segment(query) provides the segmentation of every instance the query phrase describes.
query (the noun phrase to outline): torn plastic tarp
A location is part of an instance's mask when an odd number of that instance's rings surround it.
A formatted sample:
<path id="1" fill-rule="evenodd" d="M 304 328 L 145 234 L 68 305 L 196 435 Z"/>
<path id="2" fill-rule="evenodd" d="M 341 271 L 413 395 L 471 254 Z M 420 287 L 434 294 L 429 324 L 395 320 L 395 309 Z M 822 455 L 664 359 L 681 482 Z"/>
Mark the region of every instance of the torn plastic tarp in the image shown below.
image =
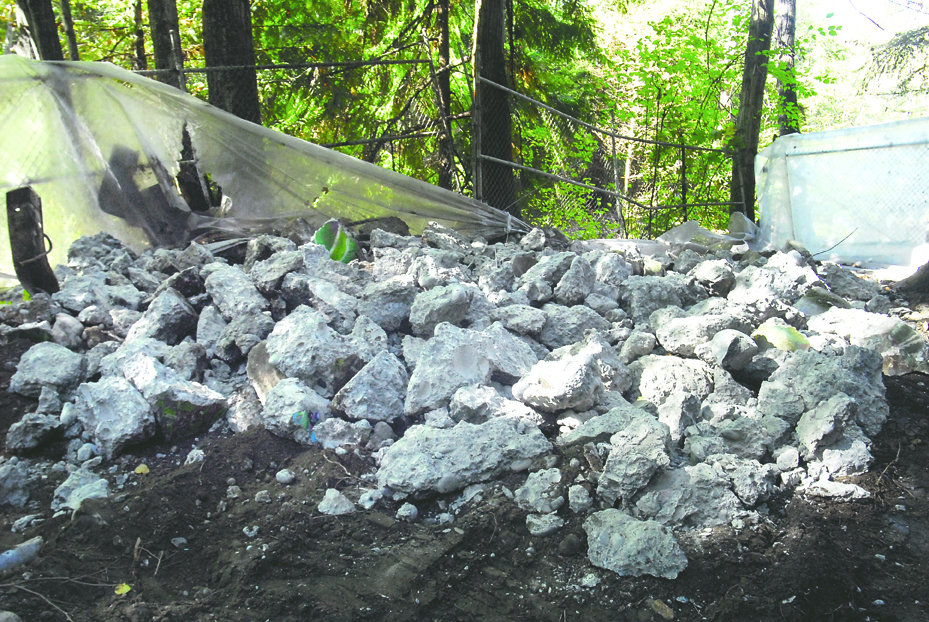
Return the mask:
<path id="1" fill-rule="evenodd" d="M 332 217 L 355 221 L 384 216 L 398 216 L 417 234 L 432 220 L 466 233 L 491 238 L 529 229 L 526 224 L 501 211 L 464 196 L 239 119 L 178 90 L 105 63 L 32 61 L 13 55 L 1 55 L 0 70 L 0 196 L 17 187 L 31 185 L 42 199 L 45 231 L 55 244 L 49 263 L 65 263 L 69 245 L 80 236 L 107 231 L 137 251 L 152 245 L 183 245 L 195 233 L 211 227 L 242 236 L 264 229 L 280 229 L 284 223 L 303 217 L 315 229 Z M 13 272 L 5 217 L 0 219 L 0 272 Z"/>
<path id="2" fill-rule="evenodd" d="M 851 264 L 859 262 L 869 268 L 892 265 L 917 267 L 929 260 L 929 117 L 884 124 L 805 134 L 795 134 L 779 138 L 759 153 L 754 164 L 759 194 L 761 241 L 782 249 L 788 241 L 799 241 L 819 259 Z"/>

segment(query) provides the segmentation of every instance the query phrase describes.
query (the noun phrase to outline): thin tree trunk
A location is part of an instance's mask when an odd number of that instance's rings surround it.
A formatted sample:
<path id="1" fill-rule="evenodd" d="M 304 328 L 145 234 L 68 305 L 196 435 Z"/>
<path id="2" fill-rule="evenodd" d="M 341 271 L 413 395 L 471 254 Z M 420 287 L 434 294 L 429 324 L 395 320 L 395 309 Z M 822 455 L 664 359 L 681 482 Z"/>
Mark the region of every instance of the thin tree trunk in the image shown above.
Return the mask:
<path id="1" fill-rule="evenodd" d="M 454 155 L 453 138 L 449 132 L 450 128 L 447 120 L 450 116 L 451 91 L 449 66 L 450 62 L 449 29 L 449 0 L 438 0 L 436 7 L 436 24 L 439 34 L 438 65 L 438 73 L 437 77 L 441 108 L 440 113 L 444 121 L 439 146 L 439 174 L 438 185 L 443 188 L 452 189 L 455 168 L 454 163 Z"/>
<path id="2" fill-rule="evenodd" d="M 475 68 L 475 77 L 479 76 L 505 87 L 507 80 L 504 48 L 505 34 L 505 16 L 503 0 L 477 0 L 474 41 L 475 49 L 474 58 L 480 58 L 480 66 Z M 475 87 L 481 90 L 482 155 L 505 161 L 512 162 L 512 128 L 508 98 L 505 92 L 492 86 L 476 83 Z M 519 217 L 521 209 L 517 203 L 515 181 L 511 166 L 486 161 L 482 163 L 483 195 L 487 203 Z"/>
<path id="3" fill-rule="evenodd" d="M 35 43 L 41 60 L 54 61 L 64 61 L 64 56 L 60 40 L 58 36 L 56 19 L 51 0 L 16 0 L 26 16 L 32 38 Z"/>
<path id="4" fill-rule="evenodd" d="M 75 61 L 79 61 L 80 57 L 75 33 L 73 23 L 70 0 L 60 0 L 60 6 L 63 26 L 65 31 L 69 54 L 69 60 Z"/>
<path id="5" fill-rule="evenodd" d="M 738 113 L 735 136 L 732 142 L 734 148 L 733 169 L 730 187 L 730 202 L 743 205 L 730 205 L 730 213 L 742 212 L 751 220 L 755 219 L 755 192 L 754 161 L 758 148 L 765 83 L 767 76 L 767 53 L 770 49 L 774 19 L 773 10 L 774 0 L 753 0 Z"/>
<path id="6" fill-rule="evenodd" d="M 148 65 L 145 50 L 145 45 L 143 23 L 142 0 L 136 0 L 134 9 L 135 37 L 135 56 L 133 60 L 134 69 L 143 70 L 148 69 Z"/>
<path id="7" fill-rule="evenodd" d="M 207 72 L 209 103 L 249 121 L 260 124 L 261 120 L 254 52 L 250 9 L 248 0 L 203 0 L 202 14 L 204 55 L 207 68 L 237 67 L 233 69 L 224 69 Z"/>
<path id="8" fill-rule="evenodd" d="M 175 50 L 172 41 L 172 32 L 177 33 L 179 28 L 176 0 L 148 0 L 148 8 L 155 69 L 160 70 L 173 70 L 177 68 L 178 64 L 174 56 L 175 53 L 180 54 L 181 50 Z M 181 90 L 181 76 L 175 72 L 167 73 L 157 73 L 156 79 Z"/>
<path id="9" fill-rule="evenodd" d="M 788 79 L 784 81 L 779 81 L 778 88 L 779 99 L 781 103 L 781 111 L 778 118 L 779 128 L 779 135 L 783 136 L 799 132 L 799 113 L 794 68 L 796 60 L 795 53 L 796 0 L 776 0 L 776 21 L 777 47 L 782 50 L 782 59 L 786 60 Z"/>

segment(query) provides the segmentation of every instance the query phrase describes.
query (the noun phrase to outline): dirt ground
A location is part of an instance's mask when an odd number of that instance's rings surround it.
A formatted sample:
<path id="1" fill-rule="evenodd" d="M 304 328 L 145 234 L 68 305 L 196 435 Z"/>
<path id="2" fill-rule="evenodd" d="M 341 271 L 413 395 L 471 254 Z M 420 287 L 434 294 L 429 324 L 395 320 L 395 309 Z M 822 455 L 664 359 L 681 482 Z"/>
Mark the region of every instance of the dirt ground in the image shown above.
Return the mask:
<path id="1" fill-rule="evenodd" d="M 257 429 L 238 435 L 220 431 L 175 447 L 157 443 L 137 449 L 100 470 L 110 481 L 111 499 L 88 501 L 77 514 L 52 517 L 48 503 L 65 474 L 51 472 L 32 494 L 39 504 L 22 510 L 0 509 L 0 552 L 39 534 L 46 542 L 37 561 L 0 578 L 0 608 L 15 612 L 26 621 L 201 621 L 258 622 L 380 620 L 588 621 L 711 620 L 761 621 L 810 620 L 912 621 L 929 619 L 929 420 L 929 376 L 914 374 L 885 380 L 892 415 L 871 449 L 876 459 L 869 473 L 853 480 L 873 494 L 866 502 L 832 502 L 798 497 L 769 499 L 766 519 L 739 532 L 729 528 L 678 534 L 690 563 L 676 580 L 621 577 L 588 563 L 582 518 L 563 508 L 564 528 L 547 538 L 530 537 L 523 512 L 494 485 L 462 507 L 453 525 L 428 525 L 426 520 L 457 496 L 418 503 L 421 519 L 413 524 L 395 520 L 396 505 L 340 517 L 324 516 L 315 509 L 327 487 L 356 490 L 375 466 L 368 459 L 300 446 Z M 36 404 L 6 391 L 14 363 L 30 344 L 16 340 L 0 350 L 0 434 Z M 26 513 L 41 513 L 45 520 L 21 533 L 11 533 L 11 523 Z M 194 444 L 206 453 L 205 461 L 184 466 L 184 457 Z M 910 318 L 925 331 L 929 306 L 919 303 Z M 274 474 L 286 466 L 298 474 L 295 484 L 282 486 Z M 569 452 L 558 462 L 571 480 Z M 502 482 L 512 490 L 521 484 L 524 474 Z M 269 502 L 254 500 L 259 491 L 269 491 Z M 228 498 L 232 479 L 242 495 Z M 151 469 L 146 475 L 133 472 L 143 462 Z M 124 582 L 132 589 L 120 596 L 115 589 Z M 58 460 L 53 450 L 38 459 Z"/>

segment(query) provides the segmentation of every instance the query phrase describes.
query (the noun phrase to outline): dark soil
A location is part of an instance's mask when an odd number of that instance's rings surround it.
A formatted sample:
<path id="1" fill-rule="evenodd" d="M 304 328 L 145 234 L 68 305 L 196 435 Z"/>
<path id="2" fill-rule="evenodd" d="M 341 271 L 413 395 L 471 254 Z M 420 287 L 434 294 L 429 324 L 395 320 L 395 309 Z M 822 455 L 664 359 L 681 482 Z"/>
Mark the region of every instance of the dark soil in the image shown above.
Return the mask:
<path id="1" fill-rule="evenodd" d="M 411 524 L 394 520 L 395 506 L 338 517 L 324 516 L 315 509 L 327 487 L 357 489 L 374 467 L 368 459 L 300 446 L 259 429 L 236 435 L 218 432 L 177 447 L 152 444 L 99 469 L 111 480 L 111 499 L 86 502 L 77 514 L 52 517 L 47 504 L 65 473 L 53 473 L 36 484 L 34 509 L 0 510 L 0 552 L 39 534 L 46 542 L 37 561 L 0 579 L 0 608 L 14 611 L 26 621 L 146 621 L 463 620 L 599 621 L 698 620 L 772 621 L 809 620 L 912 621 L 929 619 L 929 421 L 929 376 L 914 374 L 885 380 L 892 415 L 871 449 L 876 459 L 869 473 L 853 480 L 873 494 L 866 502 L 833 502 L 795 497 L 769 500 L 766 520 L 737 532 L 729 527 L 679 535 L 690 562 L 677 580 L 620 577 L 588 563 L 582 518 L 563 508 L 566 526 L 549 538 L 530 538 L 522 511 L 494 486 L 461 509 L 453 525 L 425 525 L 421 519 L 442 511 L 435 500 L 419 504 L 421 521 Z M 0 434 L 36 404 L 0 390 Z M 0 348 L 0 389 L 8 386 L 10 370 L 2 361 L 16 361 L 29 344 L 17 341 Z M 11 533 L 10 523 L 27 513 L 42 513 L 45 521 L 20 533 Z M 286 466 L 298 474 L 292 486 L 277 484 L 274 474 Z M 182 465 L 192 443 L 207 453 L 204 462 Z M 601 579 L 596 587 L 581 587 L 581 579 L 593 572 Z M 230 477 L 243 493 L 236 499 L 226 499 Z M 255 494 L 268 490 L 271 503 L 256 502 Z M 119 596 L 115 587 L 125 582 L 132 590 Z M 143 462 L 151 469 L 147 475 L 133 472 Z M 504 482 L 512 491 L 522 477 Z M 116 478 L 129 475 L 121 488 Z M 564 468 L 573 454 L 561 457 Z"/>

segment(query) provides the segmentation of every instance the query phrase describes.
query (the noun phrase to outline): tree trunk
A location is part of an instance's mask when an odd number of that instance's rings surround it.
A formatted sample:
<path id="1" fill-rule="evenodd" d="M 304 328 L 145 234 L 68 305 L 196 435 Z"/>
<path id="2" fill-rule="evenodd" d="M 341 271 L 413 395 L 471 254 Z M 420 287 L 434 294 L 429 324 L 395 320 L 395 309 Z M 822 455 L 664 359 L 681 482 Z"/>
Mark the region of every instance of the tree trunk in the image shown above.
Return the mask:
<path id="1" fill-rule="evenodd" d="M 60 0 L 60 6 L 63 26 L 65 31 L 69 54 L 69 60 L 75 61 L 79 61 L 80 59 L 76 36 L 75 34 L 71 9 L 70 0 Z"/>
<path id="2" fill-rule="evenodd" d="M 249 0 L 203 0 L 202 14 L 204 55 L 206 67 L 238 67 L 234 69 L 225 69 L 207 72 L 209 96 L 209 103 L 249 121 L 260 124 L 261 120 L 252 32 Z"/>
<path id="3" fill-rule="evenodd" d="M 796 59 L 795 52 L 796 0 L 777 0 L 776 7 L 776 23 L 777 47 L 782 50 L 782 59 L 786 61 L 788 80 L 779 81 L 778 91 L 781 108 L 778 120 L 779 126 L 779 135 L 783 136 L 799 132 L 799 110 L 797 105 L 796 80 L 794 68 Z"/>
<path id="4" fill-rule="evenodd" d="M 512 161 L 512 129 L 508 97 L 505 92 L 492 86 L 479 84 L 478 76 L 500 85 L 507 85 L 506 62 L 504 50 L 505 17 L 503 0 L 477 0 L 474 39 L 475 45 L 474 58 L 480 58 L 480 66 L 475 67 L 475 88 L 480 90 L 482 155 L 505 161 Z M 488 204 L 507 211 L 517 217 L 521 215 L 517 202 L 514 175 L 510 166 L 493 162 L 483 161 L 482 165 L 483 195 Z"/>
<path id="5" fill-rule="evenodd" d="M 180 54 L 181 50 L 175 50 L 172 40 L 172 33 L 178 33 L 179 27 L 176 0 L 148 0 L 149 19 L 153 49 L 153 57 L 156 70 L 174 70 L 179 66 L 174 54 Z M 182 88 L 181 77 L 176 71 L 171 73 L 160 73 L 155 76 L 157 80 L 180 89 Z"/>
<path id="6" fill-rule="evenodd" d="M 755 220 L 755 192 L 754 161 L 758 148 L 765 83 L 767 76 L 767 53 L 770 49 L 773 26 L 773 10 L 774 0 L 753 0 L 748 41 L 746 52 L 735 136 L 731 144 L 734 148 L 733 169 L 730 187 L 730 201 L 741 205 L 730 205 L 730 212 L 742 212 L 751 220 Z"/>
<path id="7" fill-rule="evenodd" d="M 438 0 L 436 7 L 436 25 L 439 33 L 438 70 L 437 80 L 441 107 L 440 113 L 443 119 L 447 120 L 451 114 L 450 107 L 451 97 L 450 74 L 449 68 L 450 62 L 449 29 L 449 0 Z M 453 138 L 449 132 L 450 128 L 449 123 L 445 121 L 442 128 L 442 133 L 439 143 L 439 172 L 438 185 L 443 188 L 452 189 L 455 168 L 454 163 Z"/>
<path id="8" fill-rule="evenodd" d="M 141 70 L 148 70 L 148 65 L 145 50 L 145 46 L 143 24 L 142 0 L 136 0 L 134 10 L 135 36 L 135 56 L 133 60 L 134 69 Z"/>
<path id="9" fill-rule="evenodd" d="M 31 36 L 37 47 L 41 60 L 52 61 L 64 61 L 64 55 L 58 34 L 56 20 L 51 0 L 16 0 L 26 16 Z"/>

